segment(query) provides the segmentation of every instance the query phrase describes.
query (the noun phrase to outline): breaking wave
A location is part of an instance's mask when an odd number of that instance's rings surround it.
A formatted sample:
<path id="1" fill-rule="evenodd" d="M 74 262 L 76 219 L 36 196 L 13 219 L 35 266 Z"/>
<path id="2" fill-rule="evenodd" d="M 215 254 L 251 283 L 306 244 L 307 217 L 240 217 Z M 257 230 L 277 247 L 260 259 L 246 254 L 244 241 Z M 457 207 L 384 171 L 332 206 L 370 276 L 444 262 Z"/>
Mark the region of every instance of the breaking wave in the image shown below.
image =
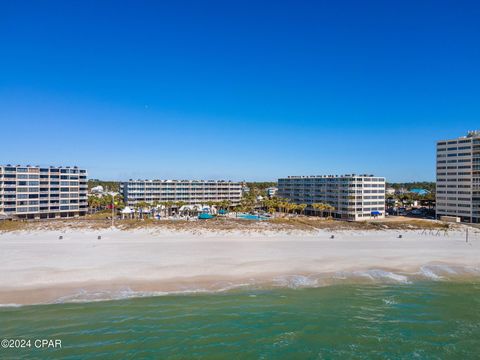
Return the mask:
<path id="1" fill-rule="evenodd" d="M 273 286 L 292 288 L 318 287 L 320 279 L 312 276 L 296 275 L 283 275 L 285 276 L 280 276 L 273 279 Z"/>
<path id="2" fill-rule="evenodd" d="M 295 289 L 312 288 L 353 283 L 392 284 L 407 285 L 417 281 L 448 281 L 463 280 L 480 277 L 480 268 L 472 266 L 459 266 L 440 264 L 429 264 L 420 267 L 416 272 L 406 273 L 382 269 L 373 269 L 349 271 L 344 271 L 332 273 L 302 274 L 288 274 L 275 276 L 270 279 L 250 279 L 236 282 L 232 281 L 218 281 L 207 285 L 197 286 L 193 284 L 188 287 L 183 286 L 177 290 L 169 291 L 143 291 L 135 290 L 128 286 L 114 290 L 89 290 L 81 288 L 70 294 L 58 298 L 52 302 L 56 304 L 69 303 L 92 302 L 128 299 L 142 297 L 151 297 L 173 295 L 188 295 L 208 293 L 218 293 L 248 289 L 256 290 L 260 289 L 283 288 Z M 0 304 L 0 307 L 17 307 L 23 305 L 11 303 Z M 391 302 L 388 298 L 386 304 Z"/>
<path id="3" fill-rule="evenodd" d="M 378 281 L 392 282 L 403 283 L 410 283 L 408 276 L 388 271 L 377 269 L 371 269 L 373 270 L 360 271 L 356 271 L 351 274 L 355 277 L 364 277 L 371 280 Z"/>

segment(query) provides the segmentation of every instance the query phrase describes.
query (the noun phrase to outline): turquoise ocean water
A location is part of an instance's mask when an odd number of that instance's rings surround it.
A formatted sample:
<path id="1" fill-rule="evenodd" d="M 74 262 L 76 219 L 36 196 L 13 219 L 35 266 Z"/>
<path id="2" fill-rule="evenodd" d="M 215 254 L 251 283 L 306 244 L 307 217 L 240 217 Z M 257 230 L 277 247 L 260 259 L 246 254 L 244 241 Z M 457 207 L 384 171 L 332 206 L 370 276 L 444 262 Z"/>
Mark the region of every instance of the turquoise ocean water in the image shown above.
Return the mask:
<path id="1" fill-rule="evenodd" d="M 313 288 L 290 289 L 286 288 L 233 290 L 219 293 L 158 296 L 109 301 L 0 308 L 0 339 L 61 339 L 61 349 L 0 349 L 0 359 L 289 359 L 480 359 L 480 281 L 417 281 L 402 284 L 344 284 Z"/>

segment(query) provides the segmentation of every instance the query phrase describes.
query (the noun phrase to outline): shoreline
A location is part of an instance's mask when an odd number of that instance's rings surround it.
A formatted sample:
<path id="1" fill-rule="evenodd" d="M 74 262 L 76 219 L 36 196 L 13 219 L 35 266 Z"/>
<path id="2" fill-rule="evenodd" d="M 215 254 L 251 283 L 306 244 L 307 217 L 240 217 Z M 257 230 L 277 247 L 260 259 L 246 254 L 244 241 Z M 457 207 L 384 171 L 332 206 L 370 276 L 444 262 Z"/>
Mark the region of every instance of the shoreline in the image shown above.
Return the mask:
<path id="1" fill-rule="evenodd" d="M 376 284 L 407 285 L 422 281 L 476 283 L 480 281 L 480 268 L 467 266 L 434 263 L 420 266 L 416 271 L 410 272 L 400 271 L 393 269 L 361 269 L 331 273 L 301 274 L 263 274 L 257 277 L 233 278 L 224 279 L 220 277 L 216 279 L 199 277 L 187 278 L 173 278 L 162 281 L 143 281 L 128 279 L 117 279 L 113 281 L 91 282 L 75 282 L 67 284 L 54 284 L 44 287 L 20 287 L 8 289 L 0 289 L 0 307 L 78 303 L 119 300 L 135 298 L 175 295 L 213 294 L 231 291 L 255 290 L 301 289 L 360 284 Z"/>
<path id="2" fill-rule="evenodd" d="M 300 232 L 274 232 L 262 233 L 246 231 L 193 233 L 150 229 L 132 230 L 104 229 L 100 231 L 67 229 L 61 231 L 43 230 L 8 232 L 0 234 L 0 304 L 33 304 L 75 301 L 81 298 L 119 298 L 132 295 L 216 291 L 244 286 L 314 287 L 354 281 L 407 283 L 416 279 L 447 280 L 469 279 L 480 275 L 480 233 L 472 232 L 469 243 L 465 243 L 464 233 L 458 229 L 443 235 L 433 231 L 424 233 L 420 230 L 355 230 Z"/>

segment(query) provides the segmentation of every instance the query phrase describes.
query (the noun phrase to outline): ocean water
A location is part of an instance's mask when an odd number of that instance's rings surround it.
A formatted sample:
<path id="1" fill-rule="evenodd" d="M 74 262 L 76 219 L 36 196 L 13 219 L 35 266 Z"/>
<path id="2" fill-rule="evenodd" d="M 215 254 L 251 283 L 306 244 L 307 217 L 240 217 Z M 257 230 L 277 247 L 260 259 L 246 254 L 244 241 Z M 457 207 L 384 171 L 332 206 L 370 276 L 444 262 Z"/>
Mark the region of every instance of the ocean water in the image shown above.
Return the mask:
<path id="1" fill-rule="evenodd" d="M 345 284 L 320 287 L 279 287 L 267 289 L 249 288 L 222 292 L 134 298 L 119 300 L 0 308 L 0 339 L 61 339 L 62 348 L 44 348 L 0 349 L 0 359 L 294 359 L 480 359 L 480 281 L 444 281 L 422 280 L 409 282 Z"/>

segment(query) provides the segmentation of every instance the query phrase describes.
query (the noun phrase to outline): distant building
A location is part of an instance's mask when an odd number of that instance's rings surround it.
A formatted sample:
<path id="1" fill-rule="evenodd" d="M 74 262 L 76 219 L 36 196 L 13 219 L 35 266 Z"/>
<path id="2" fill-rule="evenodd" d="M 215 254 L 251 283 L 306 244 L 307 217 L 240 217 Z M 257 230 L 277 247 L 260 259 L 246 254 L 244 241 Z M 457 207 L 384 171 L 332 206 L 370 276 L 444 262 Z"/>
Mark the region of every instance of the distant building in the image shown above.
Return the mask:
<path id="1" fill-rule="evenodd" d="M 188 204 L 205 204 L 211 201 L 228 201 L 233 205 L 239 204 L 242 194 L 242 188 L 241 183 L 228 181 L 180 180 L 131 180 L 121 184 L 121 193 L 123 194 L 126 205 L 133 206 L 140 202 L 147 202 L 147 203 L 172 201 L 177 202 L 182 201 Z"/>
<path id="2" fill-rule="evenodd" d="M 248 194 L 250 192 L 250 188 L 245 184 L 247 183 L 242 183 L 241 186 L 242 195 Z"/>
<path id="3" fill-rule="evenodd" d="M 335 208 L 333 215 L 334 217 L 348 220 L 364 220 L 374 218 L 383 218 L 385 213 L 385 178 L 371 175 L 354 175 L 349 175 L 335 176 L 331 175 L 325 176 L 291 176 L 284 178 L 278 180 L 278 196 L 282 198 L 286 198 L 297 204 L 304 203 L 308 205 L 316 203 L 325 203 L 331 205 Z"/>
<path id="4" fill-rule="evenodd" d="M 90 191 L 93 194 L 102 194 L 104 193 L 104 189 L 103 186 L 99 185 L 98 186 L 92 187 Z"/>
<path id="5" fill-rule="evenodd" d="M 394 195 L 396 192 L 397 191 L 393 188 L 387 188 L 386 190 L 386 194 L 389 195 Z"/>
<path id="6" fill-rule="evenodd" d="M 28 219 L 60 218 L 73 217 L 86 214 L 88 206 L 87 199 L 87 171 L 76 167 L 49 167 L 10 165 L 0 166 L 0 213 L 13 217 Z"/>
<path id="7" fill-rule="evenodd" d="M 403 195 L 408 193 L 408 190 L 405 188 L 398 188 L 400 189 L 396 189 L 395 192 L 396 195 Z"/>
<path id="8" fill-rule="evenodd" d="M 437 217 L 444 216 L 460 217 L 462 221 L 480 223 L 480 131 L 471 131 L 466 136 L 448 140 L 442 140 L 437 142 L 436 191 L 436 207 Z"/>
<path id="9" fill-rule="evenodd" d="M 278 188 L 276 187 L 270 187 L 266 189 L 266 192 L 269 198 L 271 198 L 275 197 L 278 191 Z"/>

